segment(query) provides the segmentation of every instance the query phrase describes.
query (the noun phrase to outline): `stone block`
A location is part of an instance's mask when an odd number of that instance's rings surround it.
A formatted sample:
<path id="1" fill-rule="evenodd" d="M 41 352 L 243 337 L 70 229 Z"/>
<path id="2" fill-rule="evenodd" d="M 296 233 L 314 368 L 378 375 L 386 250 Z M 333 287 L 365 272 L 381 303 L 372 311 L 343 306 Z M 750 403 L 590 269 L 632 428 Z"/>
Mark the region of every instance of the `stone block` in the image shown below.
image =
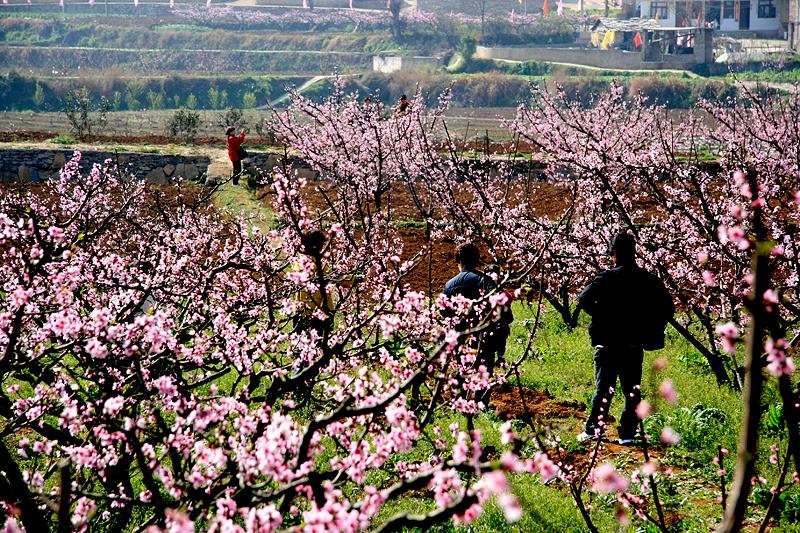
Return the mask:
<path id="1" fill-rule="evenodd" d="M 193 181 L 197 180 L 200 175 L 198 168 L 193 164 L 189 164 L 181 163 L 176 166 L 174 173 L 174 177 L 182 177 Z"/>
<path id="2" fill-rule="evenodd" d="M 296 174 L 297 178 L 302 179 L 309 181 L 315 181 L 319 178 L 317 172 L 311 169 L 307 168 L 296 168 Z"/>
<path id="3" fill-rule="evenodd" d="M 173 174 L 176 169 L 176 166 L 172 164 L 166 164 L 163 168 L 165 175 L 170 176 Z"/>
<path id="4" fill-rule="evenodd" d="M 23 164 L 18 167 L 17 175 L 19 180 L 23 182 L 32 182 L 32 171 L 31 167 L 26 166 L 28 165 Z"/>
<path id="5" fill-rule="evenodd" d="M 145 179 L 147 182 L 161 185 L 168 184 L 170 180 L 169 179 L 164 172 L 162 168 L 157 167 L 146 174 Z"/>
<path id="6" fill-rule="evenodd" d="M 211 175 L 213 176 L 208 176 L 205 181 L 205 185 L 209 187 L 213 187 L 220 184 L 225 180 L 222 176 L 215 176 Z"/>
<path id="7" fill-rule="evenodd" d="M 58 152 L 54 154 L 53 159 L 52 167 L 55 169 L 59 169 L 63 167 L 66 163 L 66 158 L 63 152 Z"/>

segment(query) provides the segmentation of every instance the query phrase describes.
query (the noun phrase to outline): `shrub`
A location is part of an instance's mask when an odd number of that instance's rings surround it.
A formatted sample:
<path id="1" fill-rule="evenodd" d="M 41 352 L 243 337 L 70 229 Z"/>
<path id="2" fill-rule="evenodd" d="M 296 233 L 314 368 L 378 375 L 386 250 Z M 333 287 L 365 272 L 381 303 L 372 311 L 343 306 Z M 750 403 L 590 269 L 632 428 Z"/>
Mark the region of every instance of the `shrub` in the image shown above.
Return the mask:
<path id="1" fill-rule="evenodd" d="M 659 412 L 647 418 L 644 423 L 646 432 L 655 438 L 659 435 L 664 427 L 669 426 L 681 436 L 679 446 L 689 451 L 695 451 L 711 447 L 718 439 L 720 430 L 726 418 L 726 414 L 719 409 L 708 407 L 698 403 L 690 408 L 680 408 L 665 416 Z"/>
<path id="2" fill-rule="evenodd" d="M 52 143 L 62 145 L 72 145 L 78 142 L 75 138 L 69 135 L 59 135 L 49 140 Z"/>
<path id="3" fill-rule="evenodd" d="M 676 78 L 664 78 L 654 76 L 650 77 L 638 77 L 631 80 L 628 87 L 630 95 L 640 94 L 648 98 L 650 103 L 659 104 L 667 104 L 672 108 L 685 108 L 690 106 L 693 102 L 692 92 L 689 82 Z"/>
<path id="4" fill-rule="evenodd" d="M 243 128 L 247 123 L 245 118 L 241 109 L 231 108 L 226 111 L 219 113 L 217 119 L 217 125 L 224 129 L 231 127 L 238 129 Z"/>
<path id="5" fill-rule="evenodd" d="M 173 137 L 182 139 L 186 141 L 193 141 L 197 134 L 199 123 L 199 113 L 185 109 L 181 109 L 175 112 L 168 125 L 168 133 Z"/>
<path id="6" fill-rule="evenodd" d="M 91 95 L 86 87 L 79 89 L 69 91 L 65 99 L 63 110 L 70 124 L 71 131 L 81 140 L 98 128 L 104 127 L 107 121 L 107 114 L 111 109 L 111 102 L 106 98 L 102 96 L 96 104 Z"/>

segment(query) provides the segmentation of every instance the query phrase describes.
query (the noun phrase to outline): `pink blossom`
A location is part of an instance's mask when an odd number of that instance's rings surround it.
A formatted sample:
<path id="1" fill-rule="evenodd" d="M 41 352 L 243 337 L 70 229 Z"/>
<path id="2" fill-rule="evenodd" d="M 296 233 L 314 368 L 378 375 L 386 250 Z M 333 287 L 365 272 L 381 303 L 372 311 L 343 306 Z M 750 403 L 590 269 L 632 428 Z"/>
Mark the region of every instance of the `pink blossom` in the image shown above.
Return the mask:
<path id="1" fill-rule="evenodd" d="M 511 488 L 506 477 L 505 473 L 499 470 L 494 470 L 484 474 L 482 477 L 482 486 L 494 494 L 500 494 L 506 492 Z"/>
<path id="2" fill-rule="evenodd" d="M 560 470 L 558 466 L 550 460 L 546 453 L 537 452 L 534 457 L 534 463 L 541 477 L 543 482 L 549 481 L 558 475 Z"/>
<path id="3" fill-rule="evenodd" d="M 502 493 L 497 498 L 497 503 L 503 512 L 506 519 L 510 524 L 518 521 L 522 518 L 523 510 L 517 498 L 513 495 L 509 493 Z"/>
<path id="4" fill-rule="evenodd" d="M 9 516 L 6 520 L 3 526 L 2 533 L 25 533 L 25 529 L 21 526 L 15 518 Z"/>
<path id="5" fill-rule="evenodd" d="M 105 401 L 103 407 L 103 414 L 114 416 L 118 414 L 123 407 L 125 403 L 124 397 L 120 396 L 116 396 Z"/>
<path id="6" fill-rule="evenodd" d="M 674 387 L 673 381 L 669 379 L 665 379 L 661 384 L 659 390 L 660 396 L 669 403 L 673 404 L 677 403 L 678 398 L 678 394 Z"/>
<path id="7" fill-rule="evenodd" d="M 663 428 L 663 429 L 660 435 L 661 442 L 667 445 L 673 445 L 677 444 L 680 440 L 680 436 L 671 427 L 667 426 Z"/>
<path id="8" fill-rule="evenodd" d="M 20 308 L 26 305 L 30 298 L 34 293 L 34 289 L 31 288 L 27 289 L 19 285 L 11 294 L 11 305 L 16 308 Z"/>
<path id="9" fill-rule="evenodd" d="M 594 481 L 592 488 L 593 491 L 601 493 L 613 493 L 624 492 L 628 487 L 628 480 L 619 474 L 612 463 L 605 463 L 595 468 L 593 473 Z"/>
<path id="10" fill-rule="evenodd" d="M 651 412 L 651 407 L 650 403 L 645 400 L 641 400 L 637 406 L 636 411 L 637 417 L 641 420 L 643 420 L 649 416 Z"/>
<path id="11" fill-rule="evenodd" d="M 788 342 L 784 339 L 774 340 L 770 338 L 766 340 L 765 349 L 767 356 L 767 369 L 771 375 L 778 377 L 791 375 L 795 370 L 795 365 L 791 357 L 787 357 L 786 353 L 790 346 Z"/>
<path id="12" fill-rule="evenodd" d="M 108 351 L 104 344 L 96 338 L 92 338 L 85 344 L 85 348 L 88 353 L 94 358 L 99 359 L 104 359 L 108 355 Z"/>

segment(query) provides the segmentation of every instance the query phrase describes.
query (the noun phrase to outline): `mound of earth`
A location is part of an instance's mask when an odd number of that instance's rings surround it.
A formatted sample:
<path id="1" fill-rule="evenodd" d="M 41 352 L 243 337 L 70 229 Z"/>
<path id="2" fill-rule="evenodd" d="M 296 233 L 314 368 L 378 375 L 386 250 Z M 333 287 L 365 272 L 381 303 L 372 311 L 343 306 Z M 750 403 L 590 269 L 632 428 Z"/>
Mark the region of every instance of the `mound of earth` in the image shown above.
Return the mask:
<path id="1" fill-rule="evenodd" d="M 490 405 L 498 417 L 503 420 L 516 419 L 523 419 L 527 416 L 532 416 L 534 420 L 566 418 L 573 418 L 586 419 L 586 406 L 582 403 L 571 401 L 558 401 L 549 392 L 517 387 L 506 383 L 492 389 Z"/>

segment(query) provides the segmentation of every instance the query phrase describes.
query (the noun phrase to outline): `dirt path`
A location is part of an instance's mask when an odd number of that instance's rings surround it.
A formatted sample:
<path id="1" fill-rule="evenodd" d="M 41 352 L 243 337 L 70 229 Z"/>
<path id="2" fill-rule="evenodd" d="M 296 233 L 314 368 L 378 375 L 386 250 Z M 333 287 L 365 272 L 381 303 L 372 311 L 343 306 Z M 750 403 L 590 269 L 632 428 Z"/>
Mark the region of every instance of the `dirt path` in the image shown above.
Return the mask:
<path id="1" fill-rule="evenodd" d="M 330 75 L 319 75 L 311 78 L 298 87 L 295 91 L 299 94 L 301 94 L 306 90 L 320 81 L 335 77 Z M 261 110 L 274 108 L 289 101 L 290 97 L 290 93 L 286 93 L 266 105 L 256 108 Z"/>
<path id="2" fill-rule="evenodd" d="M 208 168 L 208 177 L 210 178 L 227 177 L 231 175 L 232 169 L 232 165 L 230 161 L 226 150 L 222 149 L 207 148 L 204 154 L 211 158 L 211 162 Z"/>

